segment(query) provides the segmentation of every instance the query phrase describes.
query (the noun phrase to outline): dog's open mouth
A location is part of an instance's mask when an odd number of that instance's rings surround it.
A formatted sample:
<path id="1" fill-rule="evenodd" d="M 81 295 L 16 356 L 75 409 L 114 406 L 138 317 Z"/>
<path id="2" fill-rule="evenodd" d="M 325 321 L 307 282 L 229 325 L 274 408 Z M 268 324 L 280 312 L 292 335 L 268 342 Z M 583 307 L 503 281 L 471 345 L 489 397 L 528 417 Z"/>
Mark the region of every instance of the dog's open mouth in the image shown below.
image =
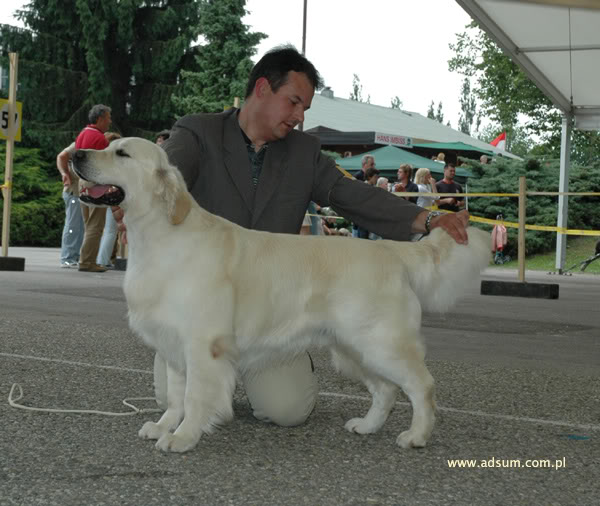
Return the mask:
<path id="1" fill-rule="evenodd" d="M 82 186 L 79 199 L 83 202 L 98 205 L 117 206 L 125 199 L 125 194 L 121 187 L 111 185 L 95 185 L 91 186 Z"/>

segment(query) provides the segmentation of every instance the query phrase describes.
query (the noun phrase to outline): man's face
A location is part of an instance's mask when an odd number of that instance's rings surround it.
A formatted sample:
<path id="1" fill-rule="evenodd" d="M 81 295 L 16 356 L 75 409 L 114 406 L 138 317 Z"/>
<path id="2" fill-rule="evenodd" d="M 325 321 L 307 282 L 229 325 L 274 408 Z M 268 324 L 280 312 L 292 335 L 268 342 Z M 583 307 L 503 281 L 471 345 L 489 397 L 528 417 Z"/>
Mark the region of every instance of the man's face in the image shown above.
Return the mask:
<path id="1" fill-rule="evenodd" d="M 407 174 L 403 169 L 399 169 L 397 172 L 397 176 L 398 180 L 403 181 L 405 181 L 407 178 Z"/>
<path id="2" fill-rule="evenodd" d="M 367 158 L 363 167 L 363 171 L 365 171 L 371 168 L 375 168 L 376 165 L 375 162 L 374 158 L 370 158 L 372 157 L 368 158 Z"/>
<path id="3" fill-rule="evenodd" d="M 451 166 L 447 167 L 446 167 L 444 171 L 444 174 L 447 179 L 452 180 L 455 176 L 455 167 Z"/>
<path id="4" fill-rule="evenodd" d="M 109 129 L 112 121 L 110 112 L 105 112 L 104 115 L 99 118 L 96 125 L 97 125 L 98 129 L 102 131 L 103 132 L 107 132 Z"/>
<path id="5" fill-rule="evenodd" d="M 266 79 L 262 77 L 257 92 L 261 100 L 262 124 L 267 136 L 266 141 L 270 141 L 284 138 L 299 123 L 304 121 L 304 112 L 310 108 L 314 93 L 314 88 L 305 74 L 296 72 L 290 70 L 287 82 L 280 87 L 277 92 L 273 92 L 270 85 Z"/>

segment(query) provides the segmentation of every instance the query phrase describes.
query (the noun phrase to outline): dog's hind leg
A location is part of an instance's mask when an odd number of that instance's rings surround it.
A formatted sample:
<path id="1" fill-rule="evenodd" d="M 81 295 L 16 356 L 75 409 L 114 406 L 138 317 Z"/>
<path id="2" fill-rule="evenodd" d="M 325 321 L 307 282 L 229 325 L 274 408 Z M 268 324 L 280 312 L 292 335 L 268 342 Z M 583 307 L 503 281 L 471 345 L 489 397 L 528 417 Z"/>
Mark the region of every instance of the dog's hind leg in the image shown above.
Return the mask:
<path id="1" fill-rule="evenodd" d="M 236 376 L 234 365 L 231 359 L 231 354 L 225 350 L 227 340 L 223 338 L 217 338 L 209 341 L 200 340 L 191 344 L 186 351 L 186 380 L 184 400 L 184 410 L 185 414 L 182 422 L 173 434 L 169 433 L 163 434 L 155 446 L 163 451 L 184 452 L 193 448 L 197 443 L 203 433 L 211 433 L 217 425 L 229 420 L 233 417 L 232 399 L 235 386 Z"/>
<path id="2" fill-rule="evenodd" d="M 363 418 L 359 417 L 351 419 L 344 425 L 348 431 L 361 434 L 375 433 L 381 428 L 387 419 L 396 399 L 397 387 L 393 384 L 383 380 L 370 373 L 363 368 L 353 359 L 345 353 L 338 349 L 331 349 L 332 359 L 335 368 L 343 374 L 353 379 L 362 381 L 368 389 L 372 396 L 372 404 L 367 414 Z"/>
<path id="3" fill-rule="evenodd" d="M 424 447 L 432 432 L 435 419 L 434 380 L 424 364 L 424 352 L 417 339 L 413 343 L 407 342 L 403 339 L 404 343 L 400 344 L 397 349 L 385 349 L 368 359 L 367 367 L 383 377 L 401 387 L 410 399 L 413 410 L 412 422 L 409 430 L 400 434 L 397 439 L 397 444 L 403 448 L 416 447 Z"/>
<path id="4" fill-rule="evenodd" d="M 184 374 L 178 372 L 167 364 L 167 409 L 157 423 L 151 422 L 146 422 L 138 434 L 141 438 L 157 440 L 164 435 L 177 428 L 184 416 L 184 398 L 186 382 L 186 378 Z"/>

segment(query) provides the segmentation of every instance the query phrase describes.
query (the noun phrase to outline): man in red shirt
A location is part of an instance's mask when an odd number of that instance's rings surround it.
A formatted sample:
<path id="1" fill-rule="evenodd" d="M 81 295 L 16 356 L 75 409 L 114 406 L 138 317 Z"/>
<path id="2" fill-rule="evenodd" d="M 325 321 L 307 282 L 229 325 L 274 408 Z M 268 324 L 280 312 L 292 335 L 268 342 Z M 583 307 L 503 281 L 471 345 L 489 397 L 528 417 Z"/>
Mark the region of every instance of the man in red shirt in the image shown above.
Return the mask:
<path id="1" fill-rule="evenodd" d="M 81 203 L 85 229 L 84 238 L 80 253 L 79 271 L 92 272 L 105 272 L 106 268 L 97 264 L 96 260 L 105 223 L 106 208 L 90 207 Z M 101 150 L 106 148 L 109 144 L 104 134 L 109 128 L 111 124 L 111 108 L 101 104 L 92 106 L 88 116 L 90 122 L 79 134 L 75 143 L 75 149 L 92 149 Z"/>

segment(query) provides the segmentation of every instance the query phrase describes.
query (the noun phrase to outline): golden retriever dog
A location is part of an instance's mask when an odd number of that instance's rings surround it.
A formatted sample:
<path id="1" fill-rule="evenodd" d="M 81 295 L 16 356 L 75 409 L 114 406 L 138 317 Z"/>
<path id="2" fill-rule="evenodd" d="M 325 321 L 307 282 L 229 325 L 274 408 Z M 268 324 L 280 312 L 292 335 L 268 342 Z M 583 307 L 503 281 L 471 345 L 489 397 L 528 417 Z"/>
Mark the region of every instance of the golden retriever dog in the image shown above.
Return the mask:
<path id="1" fill-rule="evenodd" d="M 458 245 L 445 231 L 437 229 L 420 242 L 372 241 L 333 237 L 308 237 L 248 230 L 203 210 L 188 192 L 180 172 L 170 164 L 163 149 L 140 138 L 122 138 L 101 151 L 80 149 L 72 155 L 76 172 L 89 186 L 80 199 L 96 205 L 118 205 L 123 209 L 130 253 L 124 283 L 131 329 L 167 361 L 167 409 L 157 423 L 145 422 L 138 435 L 155 441 L 158 449 L 180 453 L 194 448 L 201 436 L 233 417 L 232 399 L 237 373 L 305 352 L 309 346 L 329 346 L 336 369 L 364 383 L 373 397 L 367 415 L 349 420 L 345 429 L 362 435 L 380 430 L 395 402 L 398 387 L 402 388 L 412 403 L 413 414 L 410 428 L 399 435 L 396 443 L 403 448 L 424 446 L 432 433 L 435 417 L 434 382 L 424 363 L 425 350 L 420 336 L 421 310 L 445 311 L 462 295 L 467 285 L 478 281 L 480 272 L 490 261 L 490 234 L 470 227 L 468 245 Z"/>

